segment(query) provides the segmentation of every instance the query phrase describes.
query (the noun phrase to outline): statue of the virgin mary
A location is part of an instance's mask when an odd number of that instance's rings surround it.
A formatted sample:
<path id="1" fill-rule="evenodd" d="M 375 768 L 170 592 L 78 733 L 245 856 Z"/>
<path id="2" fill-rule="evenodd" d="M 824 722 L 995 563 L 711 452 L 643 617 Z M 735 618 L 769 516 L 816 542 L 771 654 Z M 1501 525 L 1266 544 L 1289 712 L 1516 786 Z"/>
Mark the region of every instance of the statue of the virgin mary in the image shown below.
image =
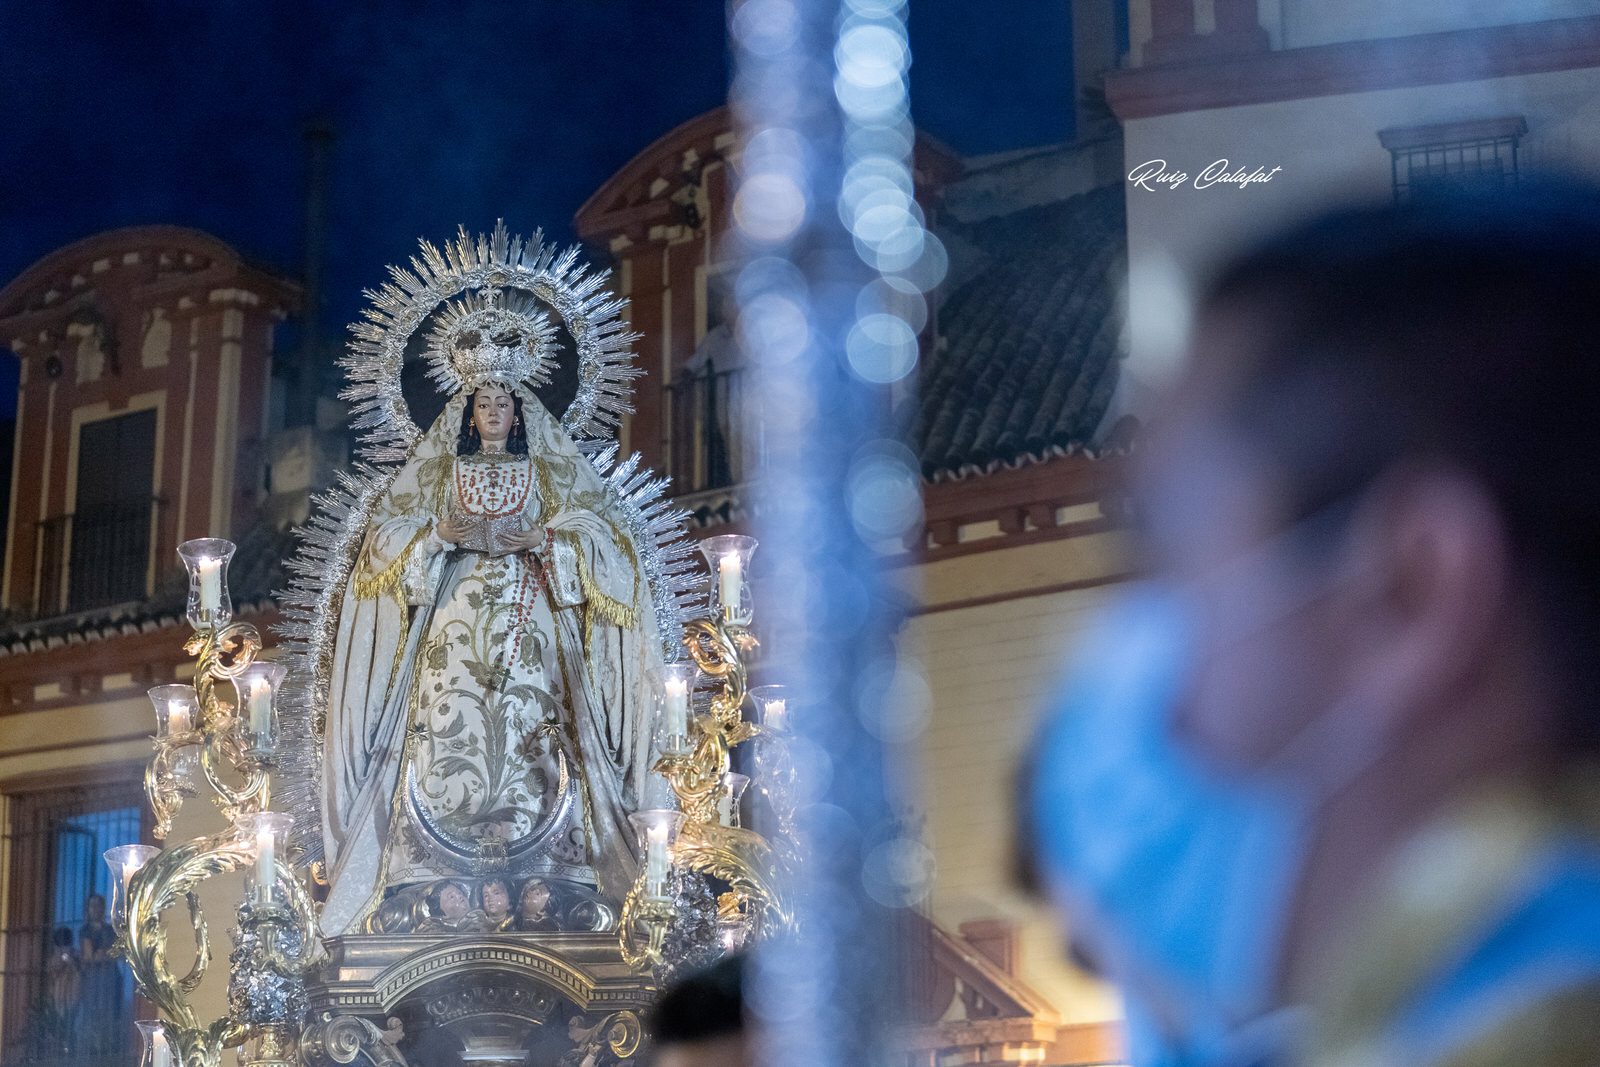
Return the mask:
<path id="1" fill-rule="evenodd" d="M 499 230 L 492 245 L 463 239 L 437 267 L 486 266 L 437 312 L 427 339 L 433 377 L 450 395 L 440 416 L 410 440 L 396 466 L 351 489 L 347 516 L 324 556 L 334 564 L 320 591 L 307 657 L 320 742 L 321 845 L 330 891 L 320 923 L 326 935 L 370 927 L 387 893 L 462 875 L 527 877 L 596 886 L 601 897 L 620 901 L 637 873 L 636 843 L 626 817 L 640 802 L 649 769 L 654 700 L 665 648 L 659 629 L 671 616 L 659 545 L 639 510 L 538 400 L 532 389 L 548 379 L 556 331 L 538 302 L 513 290 L 520 282 L 562 313 L 578 342 L 581 383 L 593 386 L 607 370 L 594 345 L 614 355 L 620 330 L 594 332 L 594 321 L 615 306 L 561 300 L 572 262 L 508 249 Z M 356 382 L 353 399 L 375 394 L 370 410 L 395 398 Z M 369 326 L 371 345 L 393 349 L 397 338 Z M 596 406 L 598 393 L 581 387 L 577 405 Z M 382 320 L 383 328 L 421 319 L 409 314 Z M 390 286 L 391 301 L 420 302 Z"/>

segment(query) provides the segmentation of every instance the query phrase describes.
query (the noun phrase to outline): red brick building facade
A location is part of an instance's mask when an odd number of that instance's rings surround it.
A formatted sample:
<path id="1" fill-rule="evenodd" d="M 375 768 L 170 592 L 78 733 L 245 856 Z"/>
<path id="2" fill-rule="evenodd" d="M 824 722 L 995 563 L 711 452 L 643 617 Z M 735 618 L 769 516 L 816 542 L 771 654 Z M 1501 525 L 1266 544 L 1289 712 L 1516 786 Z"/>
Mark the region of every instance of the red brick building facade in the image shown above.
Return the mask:
<path id="1" fill-rule="evenodd" d="M 37 617 L 105 607 L 119 591 L 144 600 L 177 568 L 176 545 L 193 536 L 235 534 L 260 503 L 261 481 L 252 475 L 267 419 L 272 330 L 292 306 L 296 290 L 282 279 L 246 263 L 234 250 L 204 233 L 176 227 L 143 227 L 102 233 L 50 254 L 0 291 L 0 336 L 22 361 L 1 607 L 15 617 Z M 117 539 L 140 538 L 138 510 L 147 512 L 142 547 L 150 558 L 139 589 L 89 588 L 73 574 L 73 562 L 90 565 L 82 541 L 89 523 L 113 523 Z M 94 473 L 93 445 L 117 445 L 122 476 L 139 484 L 108 484 Z M 111 428 L 106 423 L 142 414 L 135 422 Z"/>

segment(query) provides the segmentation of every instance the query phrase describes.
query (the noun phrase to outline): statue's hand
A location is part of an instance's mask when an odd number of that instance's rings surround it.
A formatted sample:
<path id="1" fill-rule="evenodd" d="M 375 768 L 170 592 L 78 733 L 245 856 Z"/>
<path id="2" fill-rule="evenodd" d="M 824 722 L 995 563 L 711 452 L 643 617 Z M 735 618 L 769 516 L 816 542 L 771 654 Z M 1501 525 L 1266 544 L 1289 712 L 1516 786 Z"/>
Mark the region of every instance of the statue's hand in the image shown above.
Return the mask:
<path id="1" fill-rule="evenodd" d="M 517 551 L 535 551 L 543 547 L 548 532 L 542 528 L 533 529 L 504 535 L 504 542 Z"/>
<path id="2" fill-rule="evenodd" d="M 437 521 L 434 530 L 440 540 L 452 545 L 456 545 L 467 535 L 468 531 L 464 523 L 458 521 L 451 517 L 447 517 Z"/>

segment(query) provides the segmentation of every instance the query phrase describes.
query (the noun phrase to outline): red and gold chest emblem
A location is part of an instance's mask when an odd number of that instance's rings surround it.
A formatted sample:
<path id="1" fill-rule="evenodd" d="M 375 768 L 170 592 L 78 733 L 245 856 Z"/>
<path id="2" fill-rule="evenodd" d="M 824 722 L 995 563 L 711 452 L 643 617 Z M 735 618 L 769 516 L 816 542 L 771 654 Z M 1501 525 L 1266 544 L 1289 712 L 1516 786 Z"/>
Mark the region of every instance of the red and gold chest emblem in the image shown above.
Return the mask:
<path id="1" fill-rule="evenodd" d="M 481 460 L 474 457 L 461 457 L 455 463 L 455 481 L 457 497 L 462 510 L 470 514 L 494 517 L 517 514 L 525 509 L 533 493 L 535 480 L 531 457 L 514 458 L 510 460 Z"/>

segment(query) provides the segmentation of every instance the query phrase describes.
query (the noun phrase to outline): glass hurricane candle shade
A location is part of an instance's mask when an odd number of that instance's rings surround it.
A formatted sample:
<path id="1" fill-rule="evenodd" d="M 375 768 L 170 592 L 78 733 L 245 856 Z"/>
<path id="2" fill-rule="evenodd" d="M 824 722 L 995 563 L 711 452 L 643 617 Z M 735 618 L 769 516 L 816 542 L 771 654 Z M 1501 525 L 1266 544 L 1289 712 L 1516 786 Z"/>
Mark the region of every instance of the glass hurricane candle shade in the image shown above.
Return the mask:
<path id="1" fill-rule="evenodd" d="M 719 814 L 724 825 L 731 827 L 741 826 L 740 811 L 742 797 L 750 782 L 749 776 L 736 772 L 727 772 L 723 778 L 723 795 L 719 803 Z"/>
<path id="2" fill-rule="evenodd" d="M 645 895 L 658 899 L 667 897 L 671 867 L 670 852 L 686 819 L 682 812 L 666 809 L 646 809 L 629 814 L 629 820 L 636 832 L 643 857 Z"/>
<path id="3" fill-rule="evenodd" d="M 695 668 L 686 662 L 667 665 L 659 695 L 657 726 L 655 731 L 657 751 L 664 755 L 683 756 L 691 749 L 689 723 L 692 707 Z"/>
<path id="4" fill-rule="evenodd" d="M 766 730 L 775 733 L 787 733 L 790 697 L 787 689 L 784 685 L 772 684 L 752 688 L 749 694 L 757 710 L 756 722 Z"/>
<path id="5" fill-rule="evenodd" d="M 197 692 L 191 684 L 167 684 L 153 687 L 147 691 L 156 715 L 157 738 L 165 740 L 180 741 L 198 733 L 202 726 L 200 704 Z"/>
<path id="6" fill-rule="evenodd" d="M 140 1067 L 175 1067 L 175 1057 L 165 1033 L 164 1025 L 161 1021 L 147 1020 L 139 1020 L 135 1024 L 140 1032 L 142 1043 Z"/>
<path id="7" fill-rule="evenodd" d="M 201 709 L 197 692 L 193 686 L 184 684 L 171 684 L 153 687 L 147 691 L 155 712 L 157 739 L 179 747 L 169 765 L 171 775 L 180 791 L 191 795 L 197 787 L 200 771 L 198 753 L 192 746 L 201 742 L 203 727 Z"/>
<path id="8" fill-rule="evenodd" d="M 237 716 L 239 736 L 253 756 L 260 758 L 270 756 L 274 749 L 277 737 L 277 696 L 287 675 L 287 667 L 282 664 L 258 661 L 252 664 L 234 680 L 237 697 Z"/>
<path id="9" fill-rule="evenodd" d="M 268 904 L 280 899 L 282 895 L 278 882 L 279 872 L 287 869 L 287 837 L 292 824 L 292 816 L 277 812 L 261 812 L 241 817 L 236 825 L 248 844 L 253 845 L 253 862 L 245 868 L 245 899 L 257 904 Z"/>
<path id="10" fill-rule="evenodd" d="M 141 844 L 131 844 L 114 847 L 103 852 L 103 859 L 110 871 L 112 898 L 110 902 L 109 919 L 114 926 L 121 926 L 126 919 L 130 883 L 134 875 L 162 850 L 154 846 Z"/>
<path id="11" fill-rule="evenodd" d="M 747 625 L 753 620 L 752 599 L 749 581 L 750 560 L 758 544 L 756 538 L 729 533 L 704 539 L 698 544 L 708 563 L 710 571 L 709 603 L 714 618 L 738 625 Z"/>
<path id="12" fill-rule="evenodd" d="M 188 571 L 189 580 L 186 612 L 189 624 L 197 630 L 220 628 L 227 625 L 233 614 L 227 579 L 228 566 L 236 546 L 228 540 L 217 538 L 202 538 L 184 542 L 177 550 Z"/>

